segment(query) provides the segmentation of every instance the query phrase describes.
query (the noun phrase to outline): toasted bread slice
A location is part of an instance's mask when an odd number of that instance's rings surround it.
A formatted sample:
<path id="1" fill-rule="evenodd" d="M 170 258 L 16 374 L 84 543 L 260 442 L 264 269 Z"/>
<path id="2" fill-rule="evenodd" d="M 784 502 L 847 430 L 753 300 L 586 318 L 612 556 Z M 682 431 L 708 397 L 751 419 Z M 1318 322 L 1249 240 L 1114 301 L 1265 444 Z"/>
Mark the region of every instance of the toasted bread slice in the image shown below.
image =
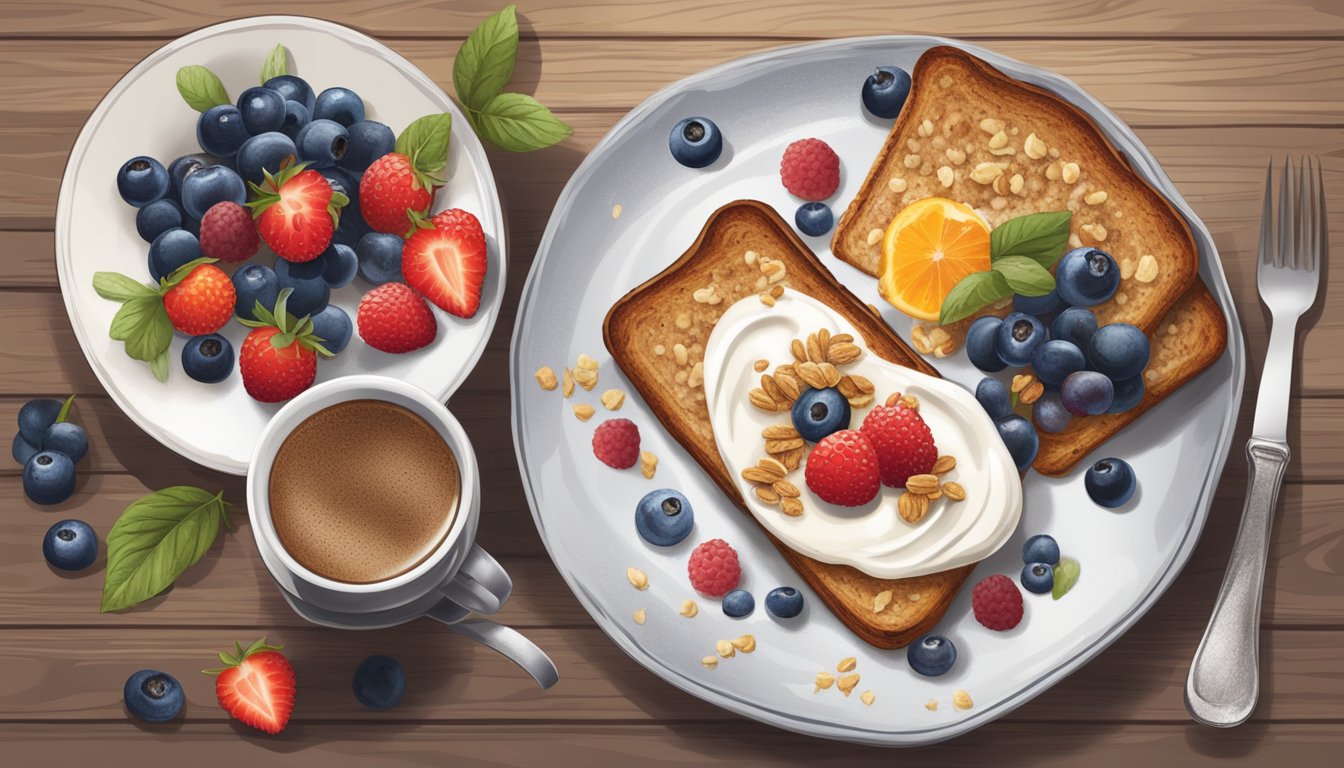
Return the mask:
<path id="1" fill-rule="evenodd" d="M 1121 266 L 1123 281 L 1114 298 L 1094 308 L 1100 323 L 1129 322 L 1150 333 L 1196 278 L 1198 251 L 1184 219 L 1165 198 L 1139 177 L 1086 114 L 1049 92 L 1008 77 L 972 55 L 953 47 L 939 46 L 925 52 L 914 67 L 911 93 L 858 193 L 839 221 L 831 246 L 836 256 L 873 276 L 878 273 L 882 242 L 870 243 L 870 232 L 885 229 L 899 210 L 915 200 L 933 196 L 947 197 L 972 205 L 995 227 L 1008 219 L 1031 213 L 1069 209 L 1073 212 L 1071 245 L 1094 245 L 1111 253 Z"/>
<path id="2" fill-rule="evenodd" d="M 878 315 L 837 282 L 787 224 L 767 205 L 753 201 L 739 201 L 722 207 L 712 215 L 694 244 L 668 268 L 621 299 L 608 313 L 604 324 L 604 341 L 614 359 L 670 434 L 691 454 L 729 498 L 750 515 L 720 454 L 713 434 L 698 371 L 704 344 L 722 313 L 735 302 L 781 284 L 817 298 L 841 313 L 859 330 L 869 351 L 887 360 L 932 375 L 938 374 L 891 331 Z M 927 632 L 942 616 L 974 566 L 901 580 L 877 580 L 851 567 L 824 563 L 799 554 L 771 537 L 778 550 L 840 620 L 864 641 L 881 648 L 900 648 Z M 744 258 L 748 250 L 785 265 L 784 278 L 770 282 L 759 267 Z M 874 612 L 874 597 L 889 590 L 891 602 L 882 612 Z M 717 302 L 704 293 L 698 302 L 695 293 L 713 285 Z"/>
<path id="3" fill-rule="evenodd" d="M 1075 419 L 1064 431 L 1056 434 L 1039 433 L 1040 447 L 1033 468 L 1044 475 L 1057 476 L 1065 474 L 1081 459 L 1103 442 L 1211 365 L 1221 356 L 1227 342 L 1227 328 L 1224 316 L 1202 281 L 1197 281 L 1167 314 L 1151 336 L 1151 357 L 1144 372 L 1145 394 L 1139 405 L 1127 412 Z"/>

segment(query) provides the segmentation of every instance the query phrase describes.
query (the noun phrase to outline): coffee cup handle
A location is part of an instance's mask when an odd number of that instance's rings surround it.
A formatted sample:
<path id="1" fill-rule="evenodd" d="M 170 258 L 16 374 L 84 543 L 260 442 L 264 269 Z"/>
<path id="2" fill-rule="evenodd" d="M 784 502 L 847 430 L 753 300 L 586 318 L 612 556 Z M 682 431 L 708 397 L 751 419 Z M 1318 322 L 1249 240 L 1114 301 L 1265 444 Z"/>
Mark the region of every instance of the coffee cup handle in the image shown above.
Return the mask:
<path id="1" fill-rule="evenodd" d="M 428 615 L 446 624 L 451 630 L 486 646 L 506 657 L 533 678 L 542 689 L 550 689 L 558 680 L 558 670 L 547 654 L 525 636 L 511 628 L 486 619 L 463 619 L 459 609 L 450 608 L 446 611 L 441 608 L 430 609 Z"/>
<path id="2" fill-rule="evenodd" d="M 471 549 L 455 575 L 441 590 L 448 599 L 476 613 L 491 614 L 498 612 L 511 593 L 512 587 L 511 579 L 505 570 L 492 556 L 477 544 L 473 544 Z"/>

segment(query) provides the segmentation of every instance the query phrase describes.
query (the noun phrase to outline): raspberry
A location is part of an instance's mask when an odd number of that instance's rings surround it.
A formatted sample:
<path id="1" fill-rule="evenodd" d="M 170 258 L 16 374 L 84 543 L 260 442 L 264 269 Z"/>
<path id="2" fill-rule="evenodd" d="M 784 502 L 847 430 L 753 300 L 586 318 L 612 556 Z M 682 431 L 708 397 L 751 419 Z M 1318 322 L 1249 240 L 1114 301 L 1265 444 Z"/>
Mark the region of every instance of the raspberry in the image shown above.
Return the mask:
<path id="1" fill-rule="evenodd" d="M 975 619 L 988 629 L 1000 631 L 1009 630 L 1017 626 L 1023 617 L 1023 599 L 1021 593 L 1013 580 L 1003 574 L 995 574 L 977 583 L 972 590 L 972 606 Z"/>
<path id="2" fill-rule="evenodd" d="M 917 411 L 900 404 L 876 406 L 868 413 L 859 429 L 876 449 L 882 483 L 890 487 L 902 488 L 910 476 L 930 473 L 937 458 L 937 449 L 929 428 Z"/>
<path id="3" fill-rule="evenodd" d="M 260 243 L 257 231 L 252 217 L 245 207 L 231 201 L 224 201 L 215 204 L 206 212 L 200 223 L 199 240 L 202 255 L 226 262 L 238 262 L 246 260 L 257 253 Z"/>
<path id="4" fill-rule="evenodd" d="M 595 456 L 606 465 L 618 469 L 625 469 L 634 465 L 638 460 L 640 439 L 638 427 L 628 419 L 608 419 L 598 426 L 593 435 L 592 445 Z"/>
<path id="5" fill-rule="evenodd" d="M 812 450 L 808 456 L 804 474 L 807 487 L 828 503 L 851 507 L 863 505 L 871 501 L 880 490 L 878 457 L 870 441 L 858 430 L 840 430 L 822 439 Z"/>
<path id="6" fill-rule="evenodd" d="M 688 564 L 688 574 L 693 587 L 702 594 L 713 597 L 721 597 L 737 587 L 741 574 L 741 569 L 736 551 L 722 539 L 713 539 L 699 544 L 691 554 Z"/>
<path id="7" fill-rule="evenodd" d="M 839 185 L 840 171 L 839 157 L 829 145 L 820 139 L 810 138 L 793 142 L 786 149 L 780 164 L 781 179 L 785 188 L 793 195 L 808 201 L 821 201 L 835 193 Z"/>

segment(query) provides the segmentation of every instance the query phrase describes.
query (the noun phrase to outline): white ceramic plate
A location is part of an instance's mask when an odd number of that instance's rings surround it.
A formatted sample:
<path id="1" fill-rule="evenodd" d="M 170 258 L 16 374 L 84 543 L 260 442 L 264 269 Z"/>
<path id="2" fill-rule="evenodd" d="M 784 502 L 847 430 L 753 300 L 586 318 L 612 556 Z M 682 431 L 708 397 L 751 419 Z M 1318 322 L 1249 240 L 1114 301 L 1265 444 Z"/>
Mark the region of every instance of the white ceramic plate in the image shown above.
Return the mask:
<path id="1" fill-rule="evenodd" d="M 170 380 L 162 385 L 152 375 L 147 364 L 129 358 L 107 332 L 118 305 L 96 295 L 91 283 L 95 271 L 118 271 L 148 282 L 147 246 L 135 232 L 135 211 L 121 200 L 114 185 L 117 169 L 130 157 L 146 153 L 167 165 L 176 156 L 200 151 L 195 139 L 196 113 L 184 104 L 175 87 L 175 74 L 181 66 L 201 63 L 218 74 L 233 97 L 257 83 L 262 61 L 278 42 L 290 49 L 291 71 L 304 77 L 318 90 L 337 85 L 351 88 L 365 99 L 369 118 L 386 123 L 397 133 L 417 117 L 436 112 L 453 113 L 447 185 L 437 193 L 436 210 L 456 206 L 478 215 L 487 237 L 489 262 L 481 309 L 473 319 L 462 320 L 435 309 L 440 332 L 431 347 L 396 356 L 373 350 L 356 337 L 339 357 L 319 362 L 318 382 L 353 373 L 376 373 L 406 380 L 443 400 L 462 382 L 482 353 L 499 311 L 505 280 L 506 236 L 501 206 L 485 152 L 457 107 L 434 82 L 401 56 L 367 36 L 337 24 L 309 18 L 274 16 L 233 21 L 198 30 L 160 48 L 127 72 L 96 108 L 75 142 L 63 179 L 56 218 L 56 256 L 61 286 L 71 323 L 88 362 L 111 397 L 142 429 L 179 454 L 213 469 L 242 475 L 262 429 L 281 404 L 259 404 L 245 393 L 238 373 L 216 386 L 194 382 L 182 372 L 179 360 L 185 338 L 178 333 L 170 350 Z M 332 301 L 352 315 L 367 284 L 358 278 L 351 286 L 332 292 Z M 238 348 L 248 329 L 233 321 L 222 331 Z M 265 247 L 256 259 L 265 264 L 274 258 Z"/>
<path id="2" fill-rule="evenodd" d="M 911 745 L 947 739 L 1002 716 L 1078 668 L 1130 627 L 1175 579 L 1196 543 L 1224 462 L 1242 389 L 1244 351 L 1236 315 L 1211 238 L 1141 143 L 1111 112 L 1067 80 L 972 46 L 962 46 L 1014 77 L 1046 87 L 1090 113 L 1141 173 L 1180 208 L 1190 223 L 1201 253 L 1200 274 L 1216 296 L 1228 321 L 1228 350 L 1214 366 L 1097 451 L 1129 459 L 1140 478 L 1140 492 L 1124 509 L 1109 512 L 1087 500 L 1080 470 L 1061 480 L 1028 474 L 1023 522 L 1010 541 L 976 569 L 969 584 L 993 573 L 1018 574 L 1021 544 L 1029 534 L 1050 533 L 1082 567 L 1081 579 L 1063 600 L 1029 594 L 1022 625 L 1006 634 L 987 631 L 970 616 L 969 589 L 963 589 L 935 630 L 952 638 L 961 655 L 953 672 L 932 680 L 911 672 L 903 650 L 879 651 L 854 637 L 807 588 L 805 613 L 793 621 L 772 620 L 762 603 L 771 587 L 802 584 L 754 522 L 730 503 L 633 394 L 619 413 L 639 424 L 644 447 L 661 457 L 655 481 L 607 468 L 592 457 L 591 434 L 606 412 L 583 424 L 569 412 L 575 402 L 594 402 L 608 386 L 634 391 L 604 352 L 600 326 L 607 309 L 627 291 L 667 266 L 690 245 L 713 209 L 738 198 L 757 198 L 775 206 L 789 221 L 798 204 L 778 182 L 778 159 L 790 140 L 821 136 L 842 156 L 842 186 L 834 199 L 837 216 L 856 192 L 890 125 L 867 116 L 860 105 L 859 86 L 875 65 L 897 64 L 910 70 L 925 48 L 950 41 L 921 37 L 887 37 L 837 41 L 777 50 L 730 63 L 674 84 L 633 110 L 601 141 L 572 178 L 556 205 L 524 292 L 512 350 L 513 417 L 518 456 L 537 526 L 562 576 L 605 632 L 631 657 L 676 687 L 737 713 L 802 733 L 874 744 Z M 744 564 L 743 586 L 755 594 L 758 609 L 745 620 L 728 619 L 714 601 L 695 596 L 686 576 L 686 557 L 697 542 L 722 536 L 737 548 Z M 688 540 L 668 551 L 648 546 L 635 533 L 632 513 L 639 497 L 657 487 L 678 487 L 694 504 L 697 526 Z M 727 139 L 722 159 L 703 171 L 682 168 L 668 156 L 670 126 L 688 114 L 715 119 Z M 602 361 L 599 386 L 568 401 L 538 388 L 532 375 L 537 367 L 571 365 L 580 352 Z M 843 283 L 865 300 L 881 306 L 874 281 L 832 257 L 824 237 L 808 242 Z M 848 699 L 834 689 L 813 694 L 814 675 L 853 655 L 862 681 Z M 708 670 L 698 663 L 721 639 L 754 633 L 759 647 Z M 972 387 L 980 377 L 961 354 L 936 362 L 944 376 Z M 626 567 L 639 566 L 649 574 L 649 589 L 636 592 L 625 580 Z M 976 705 L 968 711 L 954 710 L 950 698 L 956 689 L 969 691 Z M 888 308 L 885 317 L 908 340 L 910 322 Z M 696 598 L 701 614 L 689 620 L 677 615 L 680 603 Z M 647 624 L 635 625 L 631 615 L 646 608 Z M 864 689 L 877 695 L 871 707 L 858 699 Z"/>

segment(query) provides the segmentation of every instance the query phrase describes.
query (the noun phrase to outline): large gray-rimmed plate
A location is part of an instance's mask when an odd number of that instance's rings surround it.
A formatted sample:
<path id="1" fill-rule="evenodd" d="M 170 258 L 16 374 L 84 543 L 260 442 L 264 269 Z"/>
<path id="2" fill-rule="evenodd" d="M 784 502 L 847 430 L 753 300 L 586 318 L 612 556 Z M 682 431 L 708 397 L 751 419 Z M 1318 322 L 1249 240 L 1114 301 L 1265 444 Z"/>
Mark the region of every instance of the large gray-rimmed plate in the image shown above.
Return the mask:
<path id="1" fill-rule="evenodd" d="M 766 52 L 715 68 L 662 89 L 619 122 L 583 162 L 556 204 L 524 292 L 512 347 L 513 422 L 519 462 L 538 529 L 561 574 L 603 630 L 630 656 L 670 684 L 731 711 L 801 733 L 874 744 L 915 745 L 950 738 L 1001 717 L 1077 669 L 1125 632 L 1173 582 L 1196 544 L 1225 460 L 1242 389 L 1244 345 L 1225 278 L 1210 235 L 1133 132 L 1080 87 L 1058 76 L 975 47 L 929 37 L 886 37 L 834 41 Z M 690 245 L 713 209 L 738 198 L 763 199 L 790 220 L 797 203 L 778 182 L 778 159 L 790 140 L 823 136 L 840 155 L 844 172 L 837 207 L 850 201 L 890 127 L 861 110 L 858 87 L 875 65 L 894 63 L 910 69 L 923 51 L 937 43 L 962 46 L 1014 77 L 1050 89 L 1091 115 L 1143 176 L 1177 205 L 1190 223 L 1201 254 L 1200 275 L 1216 296 L 1228 322 L 1228 350 L 1214 366 L 1098 450 L 1131 461 L 1140 479 L 1140 493 L 1120 511 L 1106 511 L 1087 500 L 1079 470 L 1061 480 L 1028 474 L 1023 522 L 1010 542 L 976 569 L 973 579 L 1021 570 L 1020 547 L 1027 535 L 1049 532 L 1082 566 L 1082 578 L 1064 599 L 1028 595 L 1025 620 L 1011 633 L 989 632 L 970 617 L 968 588 L 962 591 L 938 627 L 961 651 L 956 668 L 942 678 L 923 678 L 911 672 L 903 651 L 878 651 L 855 638 L 804 588 L 808 607 L 796 621 L 774 621 L 760 605 L 768 589 L 800 581 L 751 520 L 733 506 L 633 395 L 619 413 L 640 425 L 643 446 L 661 458 L 653 483 L 634 470 L 619 473 L 595 461 L 590 446 L 592 430 L 605 414 L 596 398 L 608 386 L 633 391 L 605 354 L 600 329 L 605 312 L 620 296 L 669 264 Z M 743 621 L 726 618 L 716 602 L 694 596 L 686 576 L 686 557 L 696 541 L 724 537 L 738 549 L 744 564 L 744 586 L 756 594 L 758 610 Z M 632 509 L 643 493 L 663 485 L 682 489 L 694 503 L 697 527 L 687 542 L 659 551 L 637 538 Z M 723 158 L 704 171 L 681 168 L 667 154 L 670 126 L 686 115 L 711 116 L 727 137 Z M 537 387 L 532 374 L 540 365 L 569 366 L 583 352 L 603 362 L 599 386 L 568 401 Z M 809 241 L 839 280 L 868 302 L 881 306 L 874 281 L 831 257 L 825 237 Z M 834 689 L 814 693 L 813 675 L 855 655 L 861 684 L 848 699 Z M 699 662 L 721 639 L 754 633 L 759 648 L 705 669 Z M 981 376 L 959 354 L 936 363 L 944 376 L 972 386 Z M 626 567 L 638 566 L 649 574 L 649 589 L 636 592 L 625 580 Z M 583 424 L 569 410 L 579 401 L 597 404 L 599 416 Z M 970 711 L 954 710 L 950 696 L 961 688 L 976 702 Z M 886 319 L 908 340 L 910 321 L 889 310 Z M 677 609 L 688 598 L 700 602 L 700 616 L 684 619 Z M 638 626 L 630 617 L 643 607 L 648 622 Z M 877 696 L 871 707 L 859 702 L 865 689 Z"/>

